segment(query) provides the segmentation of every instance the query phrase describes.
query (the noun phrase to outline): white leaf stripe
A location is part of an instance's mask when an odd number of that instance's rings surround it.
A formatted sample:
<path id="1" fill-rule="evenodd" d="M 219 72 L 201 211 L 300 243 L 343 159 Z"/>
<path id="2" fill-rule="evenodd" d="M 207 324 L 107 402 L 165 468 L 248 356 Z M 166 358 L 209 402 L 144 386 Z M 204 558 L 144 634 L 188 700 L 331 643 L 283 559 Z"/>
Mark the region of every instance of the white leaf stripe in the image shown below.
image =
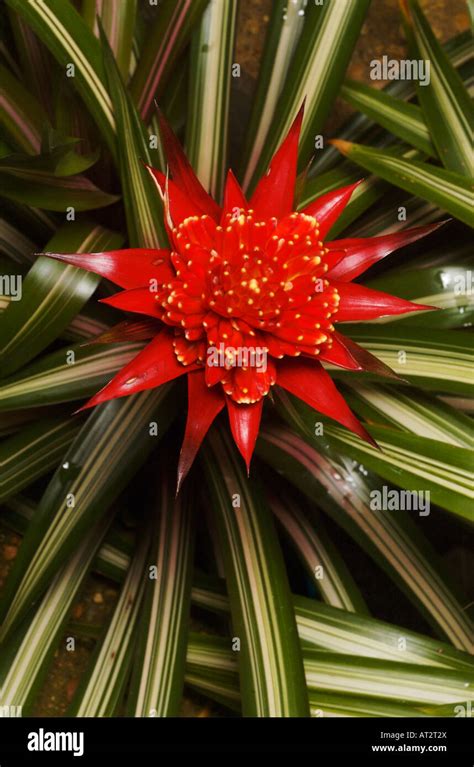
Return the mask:
<path id="1" fill-rule="evenodd" d="M 474 658 L 467 653 L 455 649 L 449 644 L 429 638 L 392 624 L 335 607 L 298 595 L 292 595 L 299 635 L 302 642 L 331 652 L 396 661 L 404 663 L 425 665 L 474 673 Z M 193 600 L 197 605 L 226 614 L 230 610 L 227 596 L 223 593 L 220 580 L 207 580 L 203 582 L 198 578 L 193 587 Z M 406 641 L 403 651 L 399 642 L 401 635 Z"/>
<path id="2" fill-rule="evenodd" d="M 289 130 L 294 119 L 304 100 L 306 98 L 305 118 L 303 122 L 300 143 L 300 149 L 306 157 L 314 148 L 314 133 L 318 132 L 323 110 L 323 105 L 328 93 L 335 88 L 338 76 L 337 67 L 350 56 L 351 44 L 348 40 L 348 32 L 351 31 L 351 40 L 355 38 L 368 4 L 363 0 L 331 0 L 319 8 L 306 9 L 305 27 L 293 60 L 289 69 L 285 84 L 289 91 L 287 98 L 274 115 L 271 126 L 267 126 L 267 139 L 250 187 L 252 189 L 258 176 L 264 173 L 274 151 L 279 146 Z"/>

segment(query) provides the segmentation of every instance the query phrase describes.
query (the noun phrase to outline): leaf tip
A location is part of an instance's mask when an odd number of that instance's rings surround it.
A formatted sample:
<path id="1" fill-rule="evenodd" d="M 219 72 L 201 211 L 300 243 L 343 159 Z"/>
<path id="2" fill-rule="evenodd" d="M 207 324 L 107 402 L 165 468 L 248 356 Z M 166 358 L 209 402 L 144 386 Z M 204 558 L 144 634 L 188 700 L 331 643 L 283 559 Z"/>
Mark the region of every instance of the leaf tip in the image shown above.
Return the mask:
<path id="1" fill-rule="evenodd" d="M 328 142 L 343 154 L 348 155 L 353 146 L 353 143 L 340 139 L 332 139 Z"/>

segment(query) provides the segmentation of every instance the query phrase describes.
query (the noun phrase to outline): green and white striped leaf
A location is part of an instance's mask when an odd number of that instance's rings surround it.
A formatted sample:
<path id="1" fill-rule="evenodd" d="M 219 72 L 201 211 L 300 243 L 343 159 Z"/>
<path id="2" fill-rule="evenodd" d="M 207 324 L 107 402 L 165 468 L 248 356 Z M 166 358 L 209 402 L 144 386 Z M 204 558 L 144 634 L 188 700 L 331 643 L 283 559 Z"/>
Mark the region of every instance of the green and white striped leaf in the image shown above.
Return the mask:
<path id="1" fill-rule="evenodd" d="M 280 525 L 290 540 L 325 602 L 335 607 L 364 614 L 368 612 L 364 599 L 345 563 L 330 539 L 324 527 L 323 520 L 313 513 L 311 521 L 295 500 L 285 493 L 279 491 L 278 495 L 270 494 L 270 505 Z"/>
<path id="2" fill-rule="evenodd" d="M 341 89 L 341 96 L 356 109 L 361 111 L 388 131 L 419 150 L 429 156 L 436 156 L 436 150 L 430 138 L 430 132 L 424 118 L 421 108 L 416 105 L 393 97 L 383 91 L 355 81 L 347 81 Z"/>
<path id="3" fill-rule="evenodd" d="M 410 327 L 409 333 L 401 326 L 395 323 L 380 325 L 366 323 L 362 325 L 344 325 L 343 332 L 388 365 L 401 377 L 422 388 L 457 395 L 472 395 L 472 341 L 469 333 L 455 330 L 436 330 L 436 334 L 427 328 Z M 328 366 L 335 377 L 350 381 L 354 376 Z M 362 381 L 365 376 L 357 374 Z"/>
<path id="4" fill-rule="evenodd" d="M 0 443 L 0 464 L 2 468 L 2 480 L 0 484 L 0 501 L 4 502 L 7 498 L 17 493 L 54 468 L 62 458 L 70 444 L 77 434 L 80 427 L 80 421 L 76 419 L 45 418 L 23 427 L 21 431 Z"/>
<path id="5" fill-rule="evenodd" d="M 355 435 L 333 425 L 326 427 L 326 434 L 340 450 L 391 482 L 412 492 L 430 492 L 430 501 L 465 519 L 474 522 L 474 483 L 472 473 L 472 450 L 454 445 L 381 426 L 370 426 L 369 430 L 379 446 L 380 451 L 364 442 L 360 444 Z"/>
<path id="6" fill-rule="evenodd" d="M 294 606 L 299 636 L 304 649 L 308 646 L 338 653 L 389 660 L 405 663 L 464 671 L 474 672 L 474 658 L 467 653 L 457 650 L 450 645 L 386 622 L 323 604 L 318 601 L 297 595 L 293 595 Z M 204 609 L 225 613 L 229 611 L 229 604 L 225 592 L 224 585 L 220 580 L 207 578 L 200 575 L 195 580 L 193 588 L 193 602 Z"/>
<path id="7" fill-rule="evenodd" d="M 165 432 L 175 413 L 170 386 L 164 386 L 157 390 L 151 390 L 123 399 L 111 401 L 95 409 L 74 441 L 48 486 L 29 527 L 7 582 L 1 609 L 3 618 L 2 633 L 3 637 L 19 623 L 33 602 L 39 597 L 50 577 L 72 552 L 96 515 L 105 512 L 145 460 L 157 442 L 157 437 L 151 436 L 150 423 L 157 423 L 159 438 Z"/>
<path id="8" fill-rule="evenodd" d="M 74 76 L 69 79 L 70 84 L 77 89 L 91 115 L 95 121 L 112 153 L 116 152 L 115 135 L 115 120 L 113 106 L 105 85 L 105 75 L 99 42 L 95 37 L 72 3 L 61 0 L 37 0 L 25 3 L 21 0 L 6 0 L 9 7 L 21 16 L 43 42 L 64 69 L 65 76 L 68 65 L 74 65 Z"/>
<path id="9" fill-rule="evenodd" d="M 109 381 L 117 371 L 129 362 L 144 347 L 142 342 L 131 342 L 104 347 L 100 346 L 84 347 L 80 345 L 67 347 L 40 358 L 10 378 L 4 380 L 0 389 L 0 411 L 4 411 L 50 405 L 88 397 L 97 391 Z"/>
<path id="10" fill-rule="evenodd" d="M 194 528 L 190 500 L 181 494 L 175 501 L 170 469 L 168 465 L 160 475 L 160 485 L 155 493 L 154 504 L 154 526 L 147 572 L 144 578 L 147 582 L 144 607 L 140 615 L 137 646 L 134 656 L 133 678 L 127 702 L 127 709 L 130 715 L 141 717 L 169 717 L 178 715 L 183 689 L 190 606 Z"/>
<path id="11" fill-rule="evenodd" d="M 100 574 L 118 583 L 123 583 L 129 566 L 133 547 L 129 539 L 113 528 L 108 533 L 93 563 L 93 569 Z M 25 534 L 26 530 L 38 507 L 28 498 L 21 494 L 5 499 L 2 505 L 2 522 L 21 535 Z"/>
<path id="12" fill-rule="evenodd" d="M 470 32 L 466 31 L 448 40 L 443 47 L 453 66 L 457 68 L 467 88 L 471 84 L 472 76 L 471 60 L 472 56 L 472 42 Z M 345 140 L 355 142 L 366 141 L 386 142 L 388 137 L 377 128 L 374 134 L 374 122 L 367 116 L 357 111 L 338 132 L 338 137 Z M 310 175 L 322 173 L 340 164 L 342 159 L 334 146 L 326 146 L 315 159 L 310 171 Z M 417 94 L 414 80 L 398 80 L 391 82 L 383 88 L 383 93 L 395 98 L 407 101 L 413 98 Z"/>
<path id="13" fill-rule="evenodd" d="M 241 157 L 240 170 L 244 188 L 248 187 L 255 170 L 260 155 L 264 149 L 265 142 L 272 119 L 275 112 L 294 52 L 300 38 L 304 23 L 306 0 L 286 0 L 282 10 L 281 3 L 273 3 L 271 16 L 266 33 L 265 46 L 259 70 L 256 91 L 253 98 L 253 105 Z"/>
<path id="14" fill-rule="evenodd" d="M 262 438 L 257 444 L 257 449 L 262 458 L 287 479 L 301 489 L 306 496 L 326 512 L 356 540 L 369 554 L 401 587 L 453 644 L 460 649 L 470 649 L 472 645 L 472 627 L 460 603 L 448 585 L 437 557 L 407 514 L 391 514 L 370 508 L 370 492 L 381 487 L 381 483 L 373 478 L 365 467 L 361 470 L 352 465 L 350 471 L 341 457 L 338 461 L 317 452 L 299 437 L 283 429 L 274 429 L 263 432 Z M 308 439 L 308 427 L 295 409 L 294 403 L 279 395 L 286 416 L 291 419 L 292 425 L 304 431 L 305 439 Z"/>
<path id="15" fill-rule="evenodd" d="M 329 651 L 361 657 L 376 658 L 414 664 L 472 672 L 474 664 L 472 656 L 455 649 L 451 645 L 420 635 L 405 628 L 339 608 L 297 595 L 292 595 L 298 632 L 303 648 L 310 646 Z M 228 614 L 230 608 L 223 581 L 196 573 L 192 590 L 192 603 L 203 609 L 223 615 Z M 97 555 L 96 564 L 100 572 L 111 573 L 114 580 L 122 582 L 130 562 L 130 556 L 123 541 L 110 531 Z M 33 516 L 35 509 L 29 501 L 20 497 L 20 499 L 11 499 L 7 504 L 9 514 L 4 520 L 20 533 L 24 533 L 26 521 Z M 112 563 L 112 554 L 117 566 L 113 572 L 103 567 L 108 563 Z"/>
<path id="16" fill-rule="evenodd" d="M 369 5 L 368 0 L 328 0 L 321 5 L 308 4 L 305 10 L 305 23 L 279 99 L 277 109 L 266 125 L 266 133 L 264 146 L 249 186 L 250 192 L 265 171 L 273 154 L 286 135 L 305 98 L 305 119 L 303 123 L 299 151 L 301 167 L 305 167 L 314 152 L 315 136 L 321 134 L 323 127 L 343 78 L 353 48 L 356 42 Z"/>
<path id="17" fill-rule="evenodd" d="M 142 119 L 148 124 L 154 110 L 154 99 L 161 101 L 166 95 L 165 89 L 171 74 L 178 74 L 176 64 L 184 48 L 188 43 L 193 29 L 202 16 L 209 0 L 161 0 L 158 8 L 154 9 L 155 17 L 141 48 L 139 60 L 130 85 L 130 92 Z M 176 85 L 174 81 L 170 91 L 174 90 Z"/>
<path id="18" fill-rule="evenodd" d="M 119 166 L 127 223 L 128 236 L 130 247 L 138 246 L 152 248 L 159 248 L 165 246 L 167 241 L 164 227 L 162 203 L 157 189 L 143 163 L 157 165 L 157 153 L 150 148 L 150 139 L 127 90 L 126 90 L 104 33 L 102 32 L 101 38 L 104 55 L 104 62 L 116 120 L 117 138 L 119 153 Z"/>
<path id="19" fill-rule="evenodd" d="M 472 674 L 474 670 L 474 658 L 467 653 L 455 649 L 449 644 L 432 639 L 392 624 L 331 607 L 298 595 L 294 597 L 299 635 L 304 647 L 309 646 L 331 652 L 357 656 L 357 658 L 374 658 L 402 663 L 449 669 Z"/>
<path id="20" fill-rule="evenodd" d="M 98 645 L 88 669 L 82 678 L 71 705 L 67 712 L 69 716 L 82 717 L 111 717 L 116 711 L 129 673 L 134 645 L 134 635 L 139 617 L 147 576 L 145 568 L 150 544 L 147 531 L 142 529 L 136 551 L 132 559 L 116 606 L 111 620 L 108 625 L 105 635 Z"/>
<path id="21" fill-rule="evenodd" d="M 352 657 L 309 650 L 304 655 L 307 686 L 313 690 L 366 696 L 410 703 L 415 705 L 430 704 L 440 705 L 474 699 L 474 673 L 462 672 L 440 669 L 422 668 L 418 666 L 374 659 L 359 659 L 356 666 Z"/>
<path id="22" fill-rule="evenodd" d="M 239 664 L 244 715 L 263 716 L 308 716 L 308 705 L 301 656 L 290 592 L 281 552 L 272 519 L 254 479 L 247 480 L 236 452 L 232 448 L 228 437 L 213 431 L 203 452 L 203 460 L 208 491 L 211 495 L 213 512 L 225 565 L 226 577 L 229 592 L 234 636 L 240 640 Z"/>
<path id="23" fill-rule="evenodd" d="M 352 161 L 365 168 L 372 173 L 412 194 L 417 195 L 440 207 L 465 223 L 472 226 L 474 221 L 473 210 L 474 197 L 471 182 L 457 173 L 425 163 L 401 158 L 399 152 L 387 149 L 382 151 L 357 144 L 334 139 L 333 144 L 347 157 Z"/>
<path id="24" fill-rule="evenodd" d="M 23 714 L 28 714 L 35 697 L 39 690 L 63 631 L 73 601 L 79 591 L 88 572 L 92 561 L 110 522 L 110 513 L 105 515 L 88 530 L 84 538 L 71 555 L 67 562 L 56 573 L 27 627 L 13 651 L 2 653 L 0 664 L 0 698 L 2 705 L 23 706 Z"/>
<path id="25" fill-rule="evenodd" d="M 84 0 L 82 4 L 82 14 L 87 24 L 97 37 L 100 36 L 96 17 L 100 18 L 101 23 L 115 57 L 118 69 L 126 82 L 130 69 L 131 56 L 137 6 L 137 0 L 120 0 L 120 2 L 109 2 L 102 0 Z"/>
<path id="26" fill-rule="evenodd" d="M 371 716 L 388 716 L 394 704 L 397 716 L 416 716 L 416 710 L 422 711 L 425 706 L 441 706 L 471 700 L 474 696 L 474 677 L 472 673 L 430 668 L 375 659 L 359 659 L 356 665 L 352 656 L 327 653 L 308 648 L 304 653 L 305 673 L 313 716 L 321 716 L 319 701 L 347 706 L 345 715 L 349 715 L 355 704 L 355 697 L 359 698 L 359 709 L 364 704 Z M 188 647 L 188 668 L 186 678 L 189 683 L 233 708 L 238 708 L 237 667 L 236 661 L 224 642 L 215 637 L 193 634 Z"/>
<path id="27" fill-rule="evenodd" d="M 45 257 L 39 257 L 22 283 L 22 301 L 11 302 L 7 312 L 3 313 L 0 331 L 0 363 L 3 376 L 10 375 L 33 358 L 57 338 L 92 295 L 99 281 L 96 275 Z M 121 236 L 100 226 L 85 222 L 72 222 L 62 227 L 48 244 L 45 250 L 53 252 L 92 252 L 119 248 L 122 241 Z"/>
<path id="28" fill-rule="evenodd" d="M 474 127 L 474 109 L 471 98 L 462 81 L 431 29 L 418 3 L 414 0 L 410 0 L 402 6 L 406 34 L 412 58 L 429 62 L 430 71 L 429 83 L 424 86 L 417 81 L 417 95 L 430 131 L 433 142 L 437 147 L 440 160 L 447 169 L 471 178 L 473 174 L 472 134 Z"/>
<path id="29" fill-rule="evenodd" d="M 237 0 L 230 0 L 224 3 L 219 0 L 210 0 L 199 25 L 195 30 L 192 37 L 190 71 L 190 92 L 186 139 L 186 144 L 188 157 L 203 186 L 218 200 L 223 186 L 227 153 L 228 133 L 228 119 L 232 61 L 237 7 Z"/>
<path id="30" fill-rule="evenodd" d="M 466 448 L 474 448 L 474 437 L 471 419 L 436 398 L 414 389 L 404 387 L 394 388 L 386 386 L 364 385 L 353 383 L 344 398 L 367 422 L 389 426 L 427 438 Z"/>

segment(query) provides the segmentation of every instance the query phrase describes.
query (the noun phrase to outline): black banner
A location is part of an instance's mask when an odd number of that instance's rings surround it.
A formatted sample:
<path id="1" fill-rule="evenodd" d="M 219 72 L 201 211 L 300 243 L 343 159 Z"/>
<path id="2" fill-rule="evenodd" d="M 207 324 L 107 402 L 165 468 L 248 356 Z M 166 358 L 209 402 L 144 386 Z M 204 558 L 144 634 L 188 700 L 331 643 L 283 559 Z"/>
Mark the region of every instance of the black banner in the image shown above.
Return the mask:
<path id="1" fill-rule="evenodd" d="M 1 717 L 0 722 L 0 767 L 20 767 L 37 764 L 95 764 L 105 756 L 121 756 L 122 760 L 139 759 L 136 766 L 146 764 L 141 757 L 168 754 L 219 753 L 254 753 L 306 754 L 360 758 L 371 763 L 412 764 L 450 763 L 457 766 L 473 764 L 472 720 L 468 718 L 444 719 L 359 719 L 342 718 L 288 719 L 189 718 L 166 719 L 109 719 L 37 718 Z"/>

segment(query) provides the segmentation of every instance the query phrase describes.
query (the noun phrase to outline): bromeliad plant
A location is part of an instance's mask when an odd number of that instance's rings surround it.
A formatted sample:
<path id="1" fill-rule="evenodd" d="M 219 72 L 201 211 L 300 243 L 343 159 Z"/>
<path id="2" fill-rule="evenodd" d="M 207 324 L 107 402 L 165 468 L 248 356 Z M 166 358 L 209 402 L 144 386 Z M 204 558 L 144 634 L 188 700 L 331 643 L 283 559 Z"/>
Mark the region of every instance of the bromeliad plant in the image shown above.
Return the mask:
<path id="1" fill-rule="evenodd" d="M 85 407 L 159 386 L 188 373 L 188 417 L 178 470 L 179 485 L 189 470 L 196 453 L 215 417 L 226 404 L 233 436 L 249 470 L 260 423 L 264 399 L 275 383 L 374 444 L 372 438 L 346 405 L 320 362 L 332 363 L 346 370 L 366 371 L 396 377 L 388 367 L 335 329 L 334 322 L 368 320 L 431 308 L 351 283 L 354 279 L 392 251 L 414 241 L 436 228 L 437 224 L 375 238 L 356 238 L 325 242 L 326 236 L 345 208 L 357 183 L 329 192 L 297 212 L 293 210 L 297 168 L 297 152 L 303 108 L 248 202 L 231 170 L 227 175 L 222 208 L 211 198 L 197 178 L 172 132 L 161 115 L 162 136 L 172 180 L 156 169 L 148 167 L 162 197 L 170 249 L 130 249 L 88 254 L 54 254 L 55 258 L 108 278 L 126 290 L 102 301 L 120 310 L 147 315 L 159 323 L 126 325 L 127 338 L 154 338 Z M 124 329 L 120 324 L 106 335 L 108 340 L 121 341 Z M 247 355 L 238 367 L 236 351 Z M 212 356 L 216 346 L 223 359 Z"/>
<path id="2" fill-rule="evenodd" d="M 461 36 L 440 47 L 415 0 L 400 5 L 411 56 L 431 60 L 431 84 L 416 91 L 413 82 L 397 82 L 380 91 L 343 78 L 369 4 L 366 0 L 328 0 L 321 7 L 298 0 L 274 5 L 246 134 L 238 150 L 238 176 L 226 171 L 228 139 L 237 140 L 228 114 L 237 4 L 220 0 L 162 0 L 157 8 L 130 0 L 114 3 L 9 0 L 1 10 L 7 43 L 0 49 L 1 123 L 2 263 L 5 287 L 1 305 L 0 454 L 6 470 L 1 492 L 3 522 L 24 537 L 1 596 L 0 703 L 35 713 L 54 652 L 71 636 L 95 649 L 66 709 L 70 716 L 173 716 L 192 689 L 229 712 L 261 716 L 454 716 L 473 699 L 472 625 L 463 601 L 440 564 L 438 523 L 451 543 L 464 540 L 472 508 L 471 340 L 472 300 L 466 268 L 466 224 L 471 223 L 468 40 Z M 72 607 L 91 572 L 100 573 L 121 588 L 112 617 L 103 628 L 73 618 Z M 402 490 L 429 493 L 433 512 L 414 525 L 409 511 L 380 509 L 374 499 Z M 310 158 L 338 92 L 359 111 L 330 145 Z M 391 606 L 372 584 L 388 576 L 392 581 Z M 427 623 L 406 612 L 403 591 Z M 112 296 L 110 282 L 125 289 Z"/>

